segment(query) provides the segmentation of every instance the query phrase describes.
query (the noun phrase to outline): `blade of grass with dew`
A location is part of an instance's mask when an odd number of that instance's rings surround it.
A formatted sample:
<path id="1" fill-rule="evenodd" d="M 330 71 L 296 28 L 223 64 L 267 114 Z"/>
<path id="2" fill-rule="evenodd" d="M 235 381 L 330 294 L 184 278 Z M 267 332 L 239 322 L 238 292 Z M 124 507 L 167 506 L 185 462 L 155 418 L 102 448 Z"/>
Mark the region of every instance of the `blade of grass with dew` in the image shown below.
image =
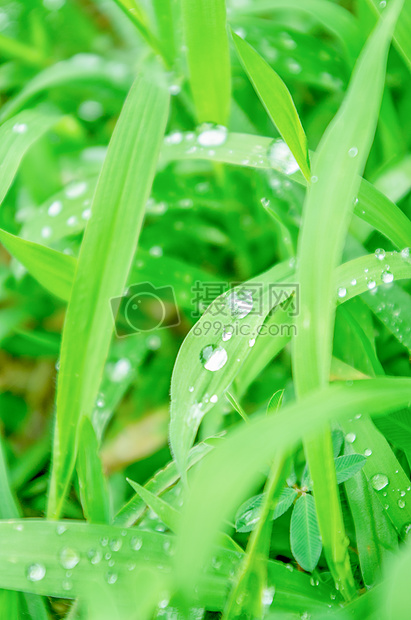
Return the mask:
<path id="1" fill-rule="evenodd" d="M 302 289 L 300 314 L 297 318 L 298 335 L 293 342 L 293 373 L 296 392 L 299 397 L 314 389 L 324 386 L 329 381 L 335 308 L 329 302 L 337 297 L 333 288 L 334 271 L 341 259 L 343 247 L 353 209 L 353 203 L 359 188 L 359 177 L 365 165 L 376 128 L 385 80 L 385 67 L 392 35 L 403 1 L 399 1 L 392 4 L 369 38 L 356 64 L 346 97 L 337 115 L 326 131 L 317 150 L 313 168 L 312 183 L 305 202 L 302 228 L 299 239 L 297 279 Z M 332 452 L 330 431 L 326 429 L 316 438 L 312 435 L 306 439 L 304 446 L 314 486 L 314 494 L 325 555 L 332 574 L 346 600 L 354 597 L 355 587 L 349 559 Z"/>
<path id="2" fill-rule="evenodd" d="M 293 155 L 306 179 L 310 180 L 310 167 L 306 136 L 289 90 L 283 81 L 264 59 L 245 41 L 232 31 L 233 38 L 237 53 L 250 80 L 265 109 Z M 272 146 L 273 151 L 282 144 L 274 142 Z"/>
<path id="3" fill-rule="evenodd" d="M 269 282 L 283 282 L 293 272 L 288 263 L 281 263 L 258 277 L 217 298 L 189 333 L 179 351 L 173 371 L 171 386 L 170 428 L 169 433 L 171 447 L 182 476 L 185 471 L 188 452 L 192 445 L 202 419 L 223 394 L 234 378 L 253 345 L 258 335 L 258 329 L 274 304 Z M 247 314 L 248 324 L 247 336 L 242 336 L 241 324 Z M 245 299 L 245 315 L 241 315 L 240 300 Z M 294 291 L 290 286 L 289 295 Z"/>
<path id="4" fill-rule="evenodd" d="M 409 69 L 411 69 L 411 45 L 409 33 L 411 29 L 411 3 L 407 0 L 406 0 L 396 26 L 393 37 L 395 45 L 407 64 Z M 387 3 L 385 1 L 381 2 L 380 0 L 368 0 L 369 4 L 374 7 L 375 11 L 381 16 L 384 14 Z"/>
<path id="5" fill-rule="evenodd" d="M 151 510 L 157 514 L 157 515 L 170 530 L 175 533 L 177 532 L 180 519 L 180 514 L 175 508 L 159 497 L 137 483 L 129 479 L 127 480 L 135 492 L 140 496 L 143 501 Z"/>
<path id="6" fill-rule="evenodd" d="M 182 13 L 184 33 L 187 50 L 187 59 L 190 79 L 190 83 L 199 123 L 209 122 L 221 125 L 227 125 L 230 110 L 231 88 L 231 74 L 229 48 L 226 26 L 226 11 L 225 0 L 182 0 Z"/>
<path id="7" fill-rule="evenodd" d="M 363 297 L 364 301 L 374 314 L 400 343 L 411 353 L 411 298 L 410 294 L 394 282 L 394 276 L 391 272 L 388 264 L 384 262 L 384 269 L 381 277 L 386 279 L 386 286 L 379 286 L 377 290 L 373 290 L 366 293 Z"/>
<path id="8" fill-rule="evenodd" d="M 106 524 L 110 523 L 110 512 L 108 492 L 106 481 L 103 473 L 101 461 L 99 455 L 99 448 L 97 438 L 91 422 L 88 418 L 83 418 L 79 433 L 79 444 L 77 466 L 80 496 L 82 508 L 87 521 L 91 523 L 102 524 Z"/>
<path id="9" fill-rule="evenodd" d="M 163 146 L 159 163 L 163 166 L 171 161 L 196 159 L 226 163 L 246 167 L 262 169 L 272 169 L 285 175 L 295 182 L 306 185 L 306 181 L 300 172 L 295 173 L 297 165 L 291 153 L 286 151 L 276 154 L 272 148 L 273 142 L 272 138 L 236 133 L 228 133 L 226 140 L 222 145 L 210 149 L 199 144 L 192 132 L 183 134 L 181 141 L 177 145 L 167 136 Z M 411 245 L 411 223 L 408 217 L 393 202 L 370 183 L 362 179 L 357 196 L 353 198 L 355 214 L 375 228 L 394 243 L 397 247 L 402 248 Z M 315 153 L 311 153 L 311 159 L 315 158 Z"/>
<path id="10" fill-rule="evenodd" d="M 0 111 L 0 122 L 6 121 L 13 116 L 31 99 L 46 90 L 63 86 L 68 86 L 74 83 L 83 82 L 88 83 L 93 82 L 110 84 L 111 88 L 120 93 L 125 93 L 130 86 L 131 78 L 127 70 L 119 71 L 118 67 L 114 67 L 101 57 L 93 54 L 78 54 L 69 59 L 61 61 L 45 69 L 38 74 L 14 97 L 8 100 L 2 107 Z"/>
<path id="11" fill-rule="evenodd" d="M 70 296 L 74 279 L 77 262 L 75 258 L 33 242 L 27 241 L 0 229 L 0 241 L 12 255 L 23 264 L 31 275 L 43 286 L 50 292 L 63 300 L 68 301 Z"/>
<path id="12" fill-rule="evenodd" d="M 83 239 L 73 289 L 68 308 L 63 332 L 58 386 L 55 437 L 48 509 L 49 517 L 55 518 L 60 514 L 75 463 L 79 422 L 84 415 L 90 416 L 94 407 L 113 330 L 113 320 L 110 307 L 110 299 L 122 295 L 137 243 L 147 201 L 167 120 L 169 97 L 164 87 L 138 77 L 130 90 L 111 140 L 93 201 L 92 214 Z M 145 138 L 149 132 L 151 136 L 150 142 Z"/>
<path id="13" fill-rule="evenodd" d="M 409 402 L 411 378 L 384 378 L 356 381 L 351 385 L 335 384 L 309 394 L 296 403 L 285 407 L 275 416 L 262 416 L 246 425 L 239 425 L 223 443 L 209 454 L 191 480 L 190 489 L 183 508 L 175 560 L 175 576 L 177 587 L 189 594 L 197 582 L 200 572 L 210 554 L 210 548 L 224 522 L 232 517 L 238 507 L 253 491 L 261 481 L 264 469 L 278 450 L 290 449 L 307 434 L 323 426 L 327 421 L 342 419 L 349 416 L 372 414 L 376 416 L 400 409 Z"/>
<path id="14" fill-rule="evenodd" d="M 26 110 L 15 116 L 0 126 L 0 168 L 1 172 L 0 185 L 0 203 L 3 202 L 17 171 L 23 157 L 29 148 L 57 123 L 61 117 L 51 114 L 47 115 L 37 110 Z"/>
<path id="15" fill-rule="evenodd" d="M 44 520 L 25 519 L 0 522 L 0 533 L 4 543 L 0 550 L 0 587 L 69 599 L 77 598 L 82 602 L 101 600 L 100 619 L 141 618 L 138 584 L 140 579 L 140 569 L 148 570 L 160 567 L 155 573 L 163 582 L 163 591 L 168 589 L 169 577 L 175 545 L 175 536 L 137 529 L 131 530 L 116 527 L 83 523 L 70 520 L 52 522 Z M 308 576 L 291 572 L 282 563 L 270 561 L 268 567 L 270 583 L 276 583 L 277 600 L 281 608 L 299 609 L 302 613 L 304 608 L 325 609 L 330 601 L 330 588 L 325 585 L 314 593 Z M 212 564 L 207 569 L 192 600 L 196 606 L 208 606 L 221 611 L 226 601 L 226 586 L 228 578 L 238 567 L 240 553 L 214 547 L 216 569 Z M 110 568 L 104 557 L 108 551 L 116 564 Z M 56 540 L 61 544 L 60 552 L 56 554 Z"/>

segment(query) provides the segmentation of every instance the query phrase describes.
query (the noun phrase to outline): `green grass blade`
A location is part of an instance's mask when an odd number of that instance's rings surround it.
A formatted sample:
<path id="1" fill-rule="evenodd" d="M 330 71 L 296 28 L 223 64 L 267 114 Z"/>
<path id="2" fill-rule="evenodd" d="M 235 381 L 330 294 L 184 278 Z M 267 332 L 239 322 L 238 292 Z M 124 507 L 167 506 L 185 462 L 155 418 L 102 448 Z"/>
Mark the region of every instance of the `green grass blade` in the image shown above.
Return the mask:
<path id="1" fill-rule="evenodd" d="M 355 198 L 359 189 L 359 177 L 365 165 L 375 132 L 384 85 L 386 61 L 394 27 L 403 3 L 400 1 L 393 3 L 370 37 L 356 64 L 346 97 L 337 115 L 326 131 L 317 150 L 313 168 L 312 183 L 305 202 L 302 228 L 299 238 L 297 279 L 300 283 L 302 294 L 301 312 L 297 319 L 298 334 L 293 343 L 293 366 L 296 391 L 299 396 L 328 383 L 330 372 L 335 308 L 329 302 L 335 298 L 333 287 L 334 271 L 340 261 Z M 314 486 L 314 494 L 325 553 L 329 567 L 344 596 L 349 599 L 354 595 L 355 589 L 347 549 L 333 458 L 330 431 L 324 430 L 318 439 L 311 437 L 305 443 L 305 450 Z"/>
<path id="2" fill-rule="evenodd" d="M 66 301 L 69 300 L 74 279 L 77 262 L 75 258 L 33 242 L 27 241 L 0 229 L 0 241 L 13 256 L 22 263 L 33 277 L 37 279 L 40 284 L 53 294 Z"/>
<path id="3" fill-rule="evenodd" d="M 168 94 L 163 87 L 147 83 L 144 78 L 137 78 L 126 101 L 112 138 L 93 201 L 92 216 L 83 238 L 74 285 L 68 308 L 63 334 L 57 396 L 57 413 L 52 473 L 50 487 L 48 515 L 54 518 L 60 514 L 76 457 L 78 427 L 82 415 L 92 415 L 113 330 L 110 299 L 122 295 L 138 239 L 146 202 L 149 194 L 168 114 Z M 151 136 L 150 142 L 146 139 L 147 131 Z"/>
<path id="4" fill-rule="evenodd" d="M 410 70 L 411 68 L 411 44 L 409 34 L 411 27 L 411 3 L 407 0 L 406 0 L 403 7 L 402 11 L 394 32 L 394 42 L 398 50 L 403 57 Z M 383 16 L 385 10 L 386 4 L 378 0 L 368 0 L 369 4 L 371 4 L 379 15 Z"/>
<path id="5" fill-rule="evenodd" d="M 252 493 L 261 480 L 262 472 L 277 450 L 291 449 L 303 436 L 313 432 L 332 419 L 345 418 L 368 413 L 376 415 L 402 408 L 409 400 L 411 380 L 404 378 L 383 378 L 376 380 L 357 381 L 350 385 L 333 385 L 304 397 L 298 403 L 286 406 L 274 416 L 263 416 L 247 425 L 241 425 L 218 447 L 209 455 L 191 481 L 189 494 L 183 509 L 175 561 L 175 576 L 179 587 L 189 593 L 196 582 L 203 566 L 210 553 L 210 548 L 225 520 L 230 519 L 241 502 Z"/>
<path id="6" fill-rule="evenodd" d="M 84 514 L 88 522 L 99 524 L 108 524 L 110 520 L 109 499 L 106 481 L 102 470 L 102 466 L 99 454 L 99 448 L 96 435 L 92 425 L 88 418 L 83 418 L 79 434 L 79 447 L 77 467 L 81 503 L 83 508 Z"/>
<path id="7" fill-rule="evenodd" d="M 278 75 L 268 64 L 249 44 L 233 32 L 232 34 L 237 53 L 250 80 L 268 114 L 295 158 L 306 179 L 310 180 L 310 168 L 306 136 L 290 93 L 282 79 Z"/>
<path id="8" fill-rule="evenodd" d="M 60 117 L 52 114 L 48 115 L 35 110 L 27 110 L 15 116 L 0 126 L 0 164 L 1 168 L 0 189 L 0 203 L 3 202 L 17 171 L 23 157 L 29 148 L 57 123 Z"/>
<path id="9" fill-rule="evenodd" d="M 224 0 L 182 0 L 182 11 L 184 31 L 187 50 L 187 57 L 191 87 L 199 123 L 210 122 L 226 126 L 229 116 L 231 92 L 231 74 L 228 38 L 226 28 L 226 9 Z"/>

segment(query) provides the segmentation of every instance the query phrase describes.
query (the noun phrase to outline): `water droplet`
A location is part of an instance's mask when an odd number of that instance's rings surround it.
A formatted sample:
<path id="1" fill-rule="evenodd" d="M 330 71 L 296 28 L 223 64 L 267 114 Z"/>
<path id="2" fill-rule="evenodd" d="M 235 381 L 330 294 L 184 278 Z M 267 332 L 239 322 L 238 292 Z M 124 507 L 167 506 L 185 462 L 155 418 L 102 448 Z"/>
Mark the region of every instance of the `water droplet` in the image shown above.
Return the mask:
<path id="1" fill-rule="evenodd" d="M 264 608 L 266 608 L 270 607 L 273 601 L 275 593 L 275 588 L 276 587 L 272 586 L 271 587 L 267 587 L 263 588 L 261 598 L 261 602 Z"/>
<path id="2" fill-rule="evenodd" d="M 169 91 L 172 96 L 176 96 L 177 95 L 181 92 L 181 88 L 180 85 L 176 84 L 171 84 L 169 87 Z"/>
<path id="3" fill-rule="evenodd" d="M 212 371 L 218 371 L 224 366 L 227 361 L 227 354 L 226 350 L 222 347 L 214 345 L 206 345 L 202 350 L 200 354 L 200 360 L 203 365 L 205 369 Z"/>
<path id="4" fill-rule="evenodd" d="M 166 135 L 165 142 L 167 144 L 171 144 L 175 145 L 181 143 L 183 139 L 183 135 L 181 131 L 177 131 L 173 132 L 167 136 Z"/>
<path id="5" fill-rule="evenodd" d="M 48 208 L 48 215 L 52 217 L 56 216 L 62 211 L 63 205 L 61 201 L 57 200 L 52 203 Z"/>
<path id="6" fill-rule="evenodd" d="M 19 134 L 23 134 L 27 132 L 28 127 L 27 124 L 23 123 L 15 123 L 12 130 L 15 133 Z"/>
<path id="7" fill-rule="evenodd" d="M 372 454 L 372 450 L 370 449 L 365 449 L 364 451 L 364 455 L 367 457 L 371 456 Z"/>
<path id="8" fill-rule="evenodd" d="M 353 147 L 349 149 L 348 153 L 351 158 L 355 158 L 358 154 L 358 149 L 357 147 Z"/>
<path id="9" fill-rule="evenodd" d="M 253 307 L 253 302 L 252 291 L 243 289 L 239 290 L 233 290 L 229 295 L 227 299 L 228 306 L 233 317 L 240 319 L 244 318 L 252 311 Z"/>
<path id="10" fill-rule="evenodd" d="M 104 113 L 104 109 L 102 105 L 99 101 L 88 100 L 82 102 L 79 106 L 77 112 L 79 117 L 83 120 L 88 122 L 92 122 L 97 120 L 102 117 Z"/>
<path id="11" fill-rule="evenodd" d="M 121 358 L 116 362 L 107 366 L 107 372 L 109 376 L 111 381 L 115 382 L 115 383 L 123 381 L 130 373 L 132 368 L 130 360 L 126 358 Z"/>
<path id="12" fill-rule="evenodd" d="M 299 168 L 299 166 L 288 146 L 282 139 L 278 139 L 273 141 L 268 150 L 267 155 L 272 167 L 286 174 L 290 175 L 296 172 Z"/>
<path id="13" fill-rule="evenodd" d="M 219 146 L 225 143 L 227 139 L 228 132 L 226 127 L 219 125 L 214 126 L 206 124 L 200 128 L 200 133 L 198 134 L 197 141 L 200 145 L 206 147 Z"/>
<path id="14" fill-rule="evenodd" d="M 189 389 L 189 391 L 191 394 L 194 390 L 194 386 L 190 386 Z"/>
<path id="15" fill-rule="evenodd" d="M 143 542 L 141 538 L 136 536 L 132 538 L 130 542 L 130 546 L 133 550 L 137 551 L 141 549 L 143 544 Z"/>
<path id="16" fill-rule="evenodd" d="M 403 249 L 402 249 L 400 253 L 402 258 L 404 259 L 408 259 L 410 256 L 410 249 L 411 248 L 407 247 Z"/>
<path id="17" fill-rule="evenodd" d="M 103 394 L 100 394 L 97 399 L 96 402 L 97 407 L 99 408 L 103 408 L 105 405 L 105 399 Z M 108 540 L 106 543 L 107 544 Z M 101 544 L 103 544 L 102 542 Z"/>
<path id="18" fill-rule="evenodd" d="M 316 175 L 312 175 L 311 178 L 311 183 L 314 184 L 318 182 L 318 177 Z"/>
<path id="19" fill-rule="evenodd" d="M 86 192 L 87 188 L 87 183 L 84 181 L 80 182 L 78 182 L 70 184 L 65 190 L 66 197 L 70 199 L 74 199 L 79 197 L 81 196 Z"/>
<path id="20" fill-rule="evenodd" d="M 383 489 L 384 488 L 389 484 L 389 480 L 387 476 L 384 474 L 375 474 L 371 479 L 371 483 L 374 489 L 378 491 Z"/>
<path id="21" fill-rule="evenodd" d="M 163 256 L 163 250 L 161 246 L 154 246 L 149 249 L 150 256 L 159 257 Z"/>
<path id="22" fill-rule="evenodd" d="M 266 208 L 270 205 L 270 200 L 268 198 L 264 197 L 260 199 L 262 200 L 260 201 L 263 207 Z"/>
<path id="23" fill-rule="evenodd" d="M 354 286 L 357 284 L 357 281 L 354 277 L 351 281 L 351 285 Z"/>
<path id="24" fill-rule="evenodd" d="M 294 74 L 298 74 L 301 73 L 302 69 L 301 65 L 293 59 L 292 58 L 288 58 L 290 59 L 287 59 L 287 66 L 289 71 Z"/>
<path id="25" fill-rule="evenodd" d="M 52 233 L 52 231 L 51 227 L 46 226 L 42 228 L 41 233 L 42 238 L 46 239 L 51 237 Z"/>
<path id="26" fill-rule="evenodd" d="M 210 397 L 210 402 L 213 403 L 213 404 L 218 402 L 218 396 L 215 394 Z"/>
<path id="27" fill-rule="evenodd" d="M 399 508 L 403 509 L 406 505 L 406 503 L 403 499 L 399 499 L 398 502 L 398 504 Z"/>
<path id="28" fill-rule="evenodd" d="M 222 335 L 222 339 L 223 341 L 227 341 L 230 340 L 233 334 L 233 333 L 224 329 Z"/>
<path id="29" fill-rule="evenodd" d="M 32 582 L 36 582 L 40 581 L 44 578 L 46 573 L 46 569 L 44 565 L 40 563 L 34 563 L 27 568 L 26 575 L 28 580 Z"/>
<path id="30" fill-rule="evenodd" d="M 116 552 L 120 550 L 122 546 L 122 540 L 117 538 L 114 538 L 110 540 L 110 547 L 112 550 L 112 551 Z"/>
<path id="31" fill-rule="evenodd" d="M 386 7 L 386 0 L 381 0 L 379 3 L 380 8 L 383 9 Z"/>
<path id="32" fill-rule="evenodd" d="M 87 551 L 87 556 L 92 564 L 95 565 L 99 563 L 102 559 L 102 553 L 100 549 L 91 549 Z"/>
<path id="33" fill-rule="evenodd" d="M 376 286 L 376 282 L 372 280 L 370 280 L 367 284 L 367 288 L 370 290 L 374 289 Z"/>
<path id="34" fill-rule="evenodd" d="M 74 216 L 70 216 L 67 220 L 67 224 L 69 227 L 73 227 L 77 225 L 78 224 L 78 220 L 77 216 L 73 215 Z"/>
<path id="35" fill-rule="evenodd" d="M 379 248 L 375 250 L 375 256 L 377 259 L 383 261 L 386 255 L 386 254 L 385 250 Z"/>
<path id="36" fill-rule="evenodd" d="M 253 338 L 249 340 L 249 347 L 253 347 L 255 343 L 256 339 L 254 338 Z"/>
<path id="37" fill-rule="evenodd" d="M 356 434 L 352 432 L 346 434 L 345 439 L 348 443 L 352 444 L 355 440 L 356 438 Z"/>
<path id="38" fill-rule="evenodd" d="M 80 561 L 80 556 L 77 550 L 69 547 L 64 547 L 61 551 L 59 555 L 60 564 L 64 568 L 68 570 L 73 569 Z"/>
<path id="39" fill-rule="evenodd" d="M 64 581 L 63 579 L 62 586 L 63 590 L 68 591 L 70 591 L 72 588 L 72 583 L 69 579 L 65 579 Z"/>
<path id="40" fill-rule="evenodd" d="M 391 272 L 387 271 L 384 271 L 381 277 L 382 281 L 386 284 L 392 283 L 394 280 L 394 276 Z"/>
<path id="41" fill-rule="evenodd" d="M 67 531 L 67 527 L 66 526 L 62 524 L 58 524 L 56 528 L 56 532 L 59 536 L 63 534 Z M 56 364 L 56 368 L 59 369 L 60 365 L 58 361 Z"/>
<path id="42" fill-rule="evenodd" d="M 82 219 L 88 221 L 90 219 L 92 212 L 90 208 L 86 208 L 88 209 L 83 210 L 82 215 L 81 214 Z"/>
<path id="43" fill-rule="evenodd" d="M 106 575 L 106 579 L 107 583 L 111 585 L 116 583 L 118 578 L 118 574 L 112 571 L 108 571 Z"/>
<path id="44" fill-rule="evenodd" d="M 338 290 L 338 297 L 340 298 L 344 298 L 346 296 L 347 292 L 346 288 L 342 287 L 341 286 Z"/>

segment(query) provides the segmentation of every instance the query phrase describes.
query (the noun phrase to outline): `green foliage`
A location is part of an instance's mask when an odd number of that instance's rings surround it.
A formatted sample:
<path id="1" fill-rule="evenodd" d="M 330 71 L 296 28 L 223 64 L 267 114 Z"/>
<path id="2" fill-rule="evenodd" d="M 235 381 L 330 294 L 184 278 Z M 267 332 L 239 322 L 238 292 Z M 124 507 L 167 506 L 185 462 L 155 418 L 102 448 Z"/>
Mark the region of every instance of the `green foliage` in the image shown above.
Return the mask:
<path id="1" fill-rule="evenodd" d="M 9 620 L 183 620 L 259 620 L 305 618 L 400 619 L 409 617 L 409 534 L 411 530 L 411 378 L 411 170 L 410 1 L 404 0 L 39 0 L 0 0 L 0 617 Z"/>

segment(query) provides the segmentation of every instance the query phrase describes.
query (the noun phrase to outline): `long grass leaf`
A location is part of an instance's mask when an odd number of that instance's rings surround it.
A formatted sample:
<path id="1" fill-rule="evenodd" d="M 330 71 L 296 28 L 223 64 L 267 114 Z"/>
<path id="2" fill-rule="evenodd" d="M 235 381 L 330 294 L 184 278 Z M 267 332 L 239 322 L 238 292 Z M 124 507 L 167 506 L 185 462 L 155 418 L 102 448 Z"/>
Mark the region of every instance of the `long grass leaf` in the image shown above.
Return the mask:
<path id="1" fill-rule="evenodd" d="M 14 178 L 23 157 L 29 148 L 58 122 L 60 116 L 51 114 L 47 115 L 39 111 L 33 110 L 27 110 L 15 116 L 0 126 L 0 168 L 1 172 L 0 183 L 0 203 L 3 201 Z"/>
<path id="2" fill-rule="evenodd" d="M 224 0 L 182 0 L 182 12 L 185 38 L 187 49 L 187 58 L 190 77 L 190 83 L 199 123 L 209 122 L 223 125 L 227 124 L 230 109 L 231 87 L 231 75 L 228 37 L 226 29 L 226 8 Z"/>
<path id="3" fill-rule="evenodd" d="M 85 233 L 81 248 L 73 291 L 69 303 L 63 334 L 57 396 L 56 426 L 48 511 L 50 518 L 60 514 L 76 457 L 78 426 L 83 415 L 92 415 L 113 330 L 110 299 L 121 296 L 136 247 L 168 114 L 168 94 L 164 88 L 139 77 L 131 88 L 112 138 L 93 201 L 91 219 Z M 147 133 L 151 134 L 151 140 L 146 139 Z"/>
<path id="4" fill-rule="evenodd" d="M 306 178 L 310 180 L 310 169 L 306 136 L 290 93 L 282 79 L 278 75 L 258 53 L 245 41 L 233 32 L 233 38 L 237 52 L 255 90 L 272 121 L 277 128 L 299 165 L 301 170 Z"/>

